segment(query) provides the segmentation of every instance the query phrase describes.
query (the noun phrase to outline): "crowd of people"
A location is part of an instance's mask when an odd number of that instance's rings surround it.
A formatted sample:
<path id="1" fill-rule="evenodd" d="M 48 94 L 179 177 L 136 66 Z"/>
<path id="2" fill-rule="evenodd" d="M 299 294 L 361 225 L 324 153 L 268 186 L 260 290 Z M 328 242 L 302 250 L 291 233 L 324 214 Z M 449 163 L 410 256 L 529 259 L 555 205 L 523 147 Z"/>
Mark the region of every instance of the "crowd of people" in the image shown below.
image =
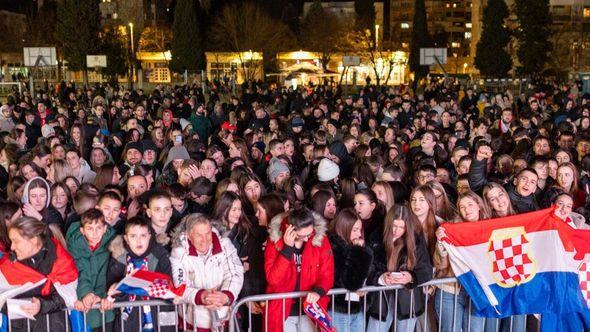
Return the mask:
<path id="1" fill-rule="evenodd" d="M 301 311 L 304 303 L 317 303 L 331 315 L 337 331 L 388 331 L 394 323 L 399 331 L 453 331 L 524 330 L 526 316 L 487 321 L 472 315 L 469 297 L 461 286 L 444 284 L 428 289 L 429 302 L 419 285 L 432 279 L 454 276 L 437 227 L 446 222 L 471 222 L 516 214 L 556 205 L 555 214 L 574 228 L 587 228 L 590 160 L 590 96 L 580 94 L 578 85 L 548 86 L 515 96 L 508 90 L 495 95 L 463 86 L 432 81 L 417 89 L 367 86 L 348 96 L 336 84 L 290 88 L 253 82 L 225 103 L 214 92 L 207 99 L 197 86 L 161 86 L 149 92 L 102 85 L 85 89 L 64 83 L 36 95 L 14 93 L 0 109 L 0 219 L 0 251 L 11 261 L 17 261 L 47 276 L 57 259 L 71 254 L 79 272 L 75 309 L 87 313 L 86 321 L 93 330 L 148 330 L 156 326 L 165 331 L 184 326 L 201 331 L 217 331 L 227 326 L 231 305 L 249 295 L 305 291 L 306 298 L 251 302 L 239 310 L 239 324 L 254 331 L 314 331 L 314 322 Z M 176 286 L 186 285 L 185 294 L 174 302 L 192 304 L 177 317 L 174 307 L 133 306 L 113 309 L 115 301 L 137 301 L 147 299 L 119 293 L 114 285 L 136 269 L 169 274 Z M 65 330 L 65 302 L 56 288 L 42 285 L 17 296 L 34 300 L 22 309 L 39 319 L 29 322 L 14 320 L 12 330 Z M 402 290 L 365 294 L 356 290 L 372 285 L 403 285 Z M 348 295 L 325 296 L 333 287 L 350 290 Z"/>

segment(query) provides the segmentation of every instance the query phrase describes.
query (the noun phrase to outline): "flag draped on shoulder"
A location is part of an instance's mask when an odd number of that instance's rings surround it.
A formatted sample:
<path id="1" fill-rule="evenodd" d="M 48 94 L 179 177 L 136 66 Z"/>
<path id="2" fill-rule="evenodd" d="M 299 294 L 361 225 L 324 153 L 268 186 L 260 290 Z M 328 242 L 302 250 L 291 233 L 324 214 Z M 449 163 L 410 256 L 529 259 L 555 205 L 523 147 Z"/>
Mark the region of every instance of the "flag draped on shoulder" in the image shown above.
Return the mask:
<path id="1" fill-rule="evenodd" d="M 52 285 L 64 300 L 68 308 L 73 308 L 74 304 L 77 299 L 76 291 L 78 278 L 78 272 L 73 258 L 61 244 L 56 240 L 52 239 L 56 249 L 56 259 L 49 274 L 45 275 L 17 261 L 11 261 L 8 255 L 4 255 L 0 260 L 0 306 L 3 306 L 6 300 L 17 296 L 39 286 L 43 285 L 41 294 L 45 296 L 50 294 Z"/>
<path id="2" fill-rule="evenodd" d="M 470 296 L 476 309 L 476 315 L 484 317 L 504 317 L 521 314 L 545 313 L 558 314 L 584 311 L 587 307 L 580 284 L 579 272 L 585 252 L 590 252 L 590 231 L 587 235 L 579 233 L 553 214 L 553 208 L 528 213 L 476 222 L 443 224 L 445 236 L 440 240 L 447 251 L 452 268 L 458 280 Z M 590 261 L 587 266 L 590 273 Z"/>

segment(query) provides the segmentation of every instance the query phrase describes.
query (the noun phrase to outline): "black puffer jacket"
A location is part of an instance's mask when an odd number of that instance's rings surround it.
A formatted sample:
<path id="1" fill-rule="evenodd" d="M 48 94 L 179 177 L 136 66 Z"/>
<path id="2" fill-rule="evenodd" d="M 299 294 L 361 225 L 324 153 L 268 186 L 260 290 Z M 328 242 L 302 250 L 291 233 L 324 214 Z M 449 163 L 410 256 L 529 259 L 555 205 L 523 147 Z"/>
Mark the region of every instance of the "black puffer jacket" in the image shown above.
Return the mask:
<path id="1" fill-rule="evenodd" d="M 415 288 L 421 284 L 430 281 L 433 276 L 433 269 L 428 251 L 426 242 L 423 236 L 415 234 L 416 252 L 417 263 L 412 269 L 406 269 L 407 255 L 405 249 L 400 252 L 398 262 L 398 270 L 394 272 L 408 271 L 412 276 L 412 282 L 405 285 L 405 289 L 400 289 L 397 293 L 397 315 L 398 319 L 408 319 L 413 312 L 413 316 L 418 316 L 422 314 L 425 308 L 424 295 L 421 288 Z M 381 275 L 388 271 L 387 266 L 387 257 L 381 233 L 374 233 L 369 242 L 369 247 L 373 250 L 374 257 L 371 271 L 366 284 L 373 285 L 378 285 L 378 281 Z M 379 296 L 379 293 L 370 293 L 368 298 L 370 305 L 368 312 L 373 318 L 385 321 L 386 319 L 389 301 L 395 300 L 395 291 L 386 291 L 383 296 Z"/>
<path id="2" fill-rule="evenodd" d="M 37 287 L 15 297 L 18 299 L 29 299 L 34 297 L 40 300 L 41 307 L 39 314 L 35 316 L 36 321 L 29 321 L 30 329 L 28 329 L 26 320 L 22 319 L 11 321 L 11 331 L 33 331 L 37 332 L 46 331 L 66 331 L 66 324 L 64 310 L 66 306 L 65 302 L 52 285 L 49 296 L 42 296 L 41 291 L 44 285 Z M 51 240 L 45 240 L 42 248 L 38 253 L 31 257 L 20 262 L 44 275 L 48 275 L 53 267 L 57 257 L 55 246 Z M 15 256 L 11 253 L 11 260 L 16 260 Z"/>
<path id="3" fill-rule="evenodd" d="M 334 281 L 334 288 L 344 288 L 350 291 L 355 291 L 363 287 L 368 276 L 372 264 L 373 256 L 370 248 L 357 246 L 348 244 L 343 238 L 336 234 L 332 233 L 328 236 L 334 257 L 335 270 Z M 335 311 L 342 313 L 348 313 L 349 303 L 345 295 L 337 295 L 332 302 Z M 361 301 L 350 301 L 350 314 L 359 313 L 362 309 L 364 301 L 361 297 Z"/>

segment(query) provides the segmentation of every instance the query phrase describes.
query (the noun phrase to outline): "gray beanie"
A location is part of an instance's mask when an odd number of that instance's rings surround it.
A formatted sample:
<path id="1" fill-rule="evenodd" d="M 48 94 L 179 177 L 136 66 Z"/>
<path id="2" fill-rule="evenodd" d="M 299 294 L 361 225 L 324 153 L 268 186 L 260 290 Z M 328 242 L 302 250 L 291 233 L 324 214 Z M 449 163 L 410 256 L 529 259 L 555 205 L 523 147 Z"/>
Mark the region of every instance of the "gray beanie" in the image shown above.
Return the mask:
<path id="1" fill-rule="evenodd" d="M 270 160 L 268 170 L 268 176 L 271 183 L 274 183 L 276 178 L 281 174 L 279 173 L 288 172 L 289 172 L 289 169 L 282 161 L 275 157 L 274 157 Z"/>
<path id="2" fill-rule="evenodd" d="M 339 174 L 340 170 L 338 165 L 331 160 L 327 158 L 323 158 L 320 162 L 317 170 L 318 180 L 323 182 L 332 180 L 336 178 Z"/>
<path id="3" fill-rule="evenodd" d="M 184 146 L 180 145 L 178 146 L 174 146 L 170 149 L 165 163 L 163 167 L 164 170 L 168 164 L 174 160 L 185 159 L 190 159 L 190 156 L 187 150 Z"/>

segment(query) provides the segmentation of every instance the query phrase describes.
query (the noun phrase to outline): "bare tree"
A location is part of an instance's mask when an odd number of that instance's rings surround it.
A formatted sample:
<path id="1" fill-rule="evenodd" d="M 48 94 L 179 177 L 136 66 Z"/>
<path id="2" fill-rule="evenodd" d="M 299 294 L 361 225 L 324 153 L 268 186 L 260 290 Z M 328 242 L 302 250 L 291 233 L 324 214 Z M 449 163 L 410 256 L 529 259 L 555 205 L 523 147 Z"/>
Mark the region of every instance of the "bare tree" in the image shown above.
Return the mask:
<path id="1" fill-rule="evenodd" d="M 363 62 L 368 62 L 375 76 L 376 82 L 379 86 L 384 78 L 386 83 L 389 80 L 393 66 L 393 58 L 388 50 L 384 51 L 384 45 L 377 45 L 374 36 L 370 30 L 360 31 L 354 30 L 348 32 L 341 47 L 344 52 L 351 54 L 358 55 Z"/>
<path id="2" fill-rule="evenodd" d="M 294 39 L 288 27 L 283 23 L 270 17 L 264 9 L 249 1 L 226 5 L 214 21 L 209 34 L 211 47 L 216 50 L 236 53 L 239 58 L 241 69 L 246 80 L 253 80 L 261 68 L 258 61 L 251 56 L 247 56 L 248 51 L 270 53 L 289 48 L 294 43 Z"/>
<path id="3" fill-rule="evenodd" d="M 320 61 L 324 69 L 327 69 L 327 66 L 333 54 L 341 50 L 341 44 L 343 39 L 350 28 L 334 14 L 323 9 L 321 5 L 320 1 L 314 1 L 303 21 L 301 32 L 301 42 L 304 49 L 308 49 L 320 53 Z"/>

